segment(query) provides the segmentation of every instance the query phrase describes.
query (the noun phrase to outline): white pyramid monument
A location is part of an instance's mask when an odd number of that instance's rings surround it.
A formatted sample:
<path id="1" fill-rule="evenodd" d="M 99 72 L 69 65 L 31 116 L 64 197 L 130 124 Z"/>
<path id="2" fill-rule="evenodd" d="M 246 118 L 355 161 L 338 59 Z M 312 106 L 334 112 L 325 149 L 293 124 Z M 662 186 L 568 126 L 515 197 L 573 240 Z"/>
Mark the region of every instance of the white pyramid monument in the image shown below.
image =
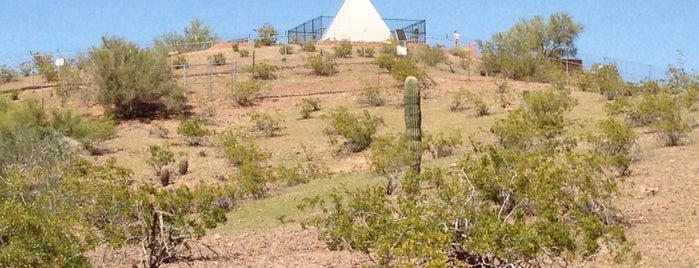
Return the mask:
<path id="1" fill-rule="evenodd" d="M 384 42 L 392 36 L 390 30 L 370 0 L 346 0 L 325 33 L 322 40 L 343 40 L 372 42 Z"/>

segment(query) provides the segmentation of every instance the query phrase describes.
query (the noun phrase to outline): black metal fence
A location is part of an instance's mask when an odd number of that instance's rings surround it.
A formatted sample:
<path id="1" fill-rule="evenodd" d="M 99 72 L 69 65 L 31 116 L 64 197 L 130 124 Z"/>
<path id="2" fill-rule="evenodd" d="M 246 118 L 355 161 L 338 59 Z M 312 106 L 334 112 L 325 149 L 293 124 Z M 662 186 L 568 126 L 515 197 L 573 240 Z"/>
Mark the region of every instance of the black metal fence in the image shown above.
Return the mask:
<path id="1" fill-rule="evenodd" d="M 286 32 L 288 43 L 301 43 L 309 41 L 313 41 L 322 39 L 323 35 L 333 21 L 334 17 L 330 16 L 320 16 L 291 29 Z M 389 19 L 383 18 L 384 21 L 391 31 L 393 36 L 395 29 L 401 29 L 405 30 L 409 42 L 422 43 L 427 43 L 426 20 L 396 19 Z"/>

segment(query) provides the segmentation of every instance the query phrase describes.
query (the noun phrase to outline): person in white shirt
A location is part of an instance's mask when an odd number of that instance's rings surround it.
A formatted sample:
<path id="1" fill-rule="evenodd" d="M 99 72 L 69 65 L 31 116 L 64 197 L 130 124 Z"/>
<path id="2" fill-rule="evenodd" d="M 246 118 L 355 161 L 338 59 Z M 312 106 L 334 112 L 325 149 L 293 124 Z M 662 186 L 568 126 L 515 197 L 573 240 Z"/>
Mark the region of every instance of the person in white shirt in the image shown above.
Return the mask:
<path id="1" fill-rule="evenodd" d="M 459 45 L 460 35 L 458 31 L 456 29 L 453 34 L 454 36 L 455 43 L 455 47 L 458 47 Z"/>

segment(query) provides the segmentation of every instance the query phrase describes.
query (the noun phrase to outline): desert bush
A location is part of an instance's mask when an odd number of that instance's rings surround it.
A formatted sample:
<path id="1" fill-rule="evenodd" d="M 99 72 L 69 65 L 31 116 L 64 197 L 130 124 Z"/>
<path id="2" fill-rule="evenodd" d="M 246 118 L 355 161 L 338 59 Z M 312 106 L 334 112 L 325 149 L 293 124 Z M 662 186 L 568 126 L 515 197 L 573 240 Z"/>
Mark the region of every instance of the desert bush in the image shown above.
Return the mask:
<path id="1" fill-rule="evenodd" d="M 343 40 L 337 45 L 333 47 L 332 48 L 336 57 L 339 58 L 348 58 L 352 56 L 352 43 L 347 40 Z"/>
<path id="2" fill-rule="evenodd" d="M 241 129 L 232 129 L 225 131 L 219 135 L 219 143 L 223 150 L 226 157 L 233 166 L 239 167 L 245 164 L 250 164 L 260 166 L 268 160 L 270 156 L 268 152 L 265 152 L 258 148 L 255 142 L 255 137 L 248 131 Z"/>
<path id="3" fill-rule="evenodd" d="M 452 112 L 466 110 L 473 110 L 473 111 L 477 117 L 486 116 L 490 114 L 490 108 L 484 100 L 482 96 L 465 89 L 461 89 L 453 94 L 452 101 L 450 105 L 450 109 Z"/>
<path id="4" fill-rule="evenodd" d="M 15 101 L 19 100 L 20 98 L 20 90 L 18 89 L 14 89 L 10 91 L 10 100 Z"/>
<path id="5" fill-rule="evenodd" d="M 18 69 L 23 77 L 28 77 L 34 74 L 34 67 L 32 62 L 30 61 L 27 61 L 23 62 L 18 65 Z"/>
<path id="6" fill-rule="evenodd" d="M 377 137 L 375 141 L 371 144 L 369 158 L 371 169 L 373 172 L 386 178 L 385 189 L 385 193 L 389 195 L 393 193 L 407 171 L 413 163 L 414 159 L 414 154 L 411 150 L 409 144 L 408 139 L 406 135 L 387 135 Z"/>
<path id="7" fill-rule="evenodd" d="M 236 43 L 238 42 L 234 43 L 231 46 L 231 47 L 234 52 L 238 52 L 240 51 L 239 46 L 240 48 L 240 43 Z"/>
<path id="8" fill-rule="evenodd" d="M 57 132 L 80 142 L 84 148 L 89 150 L 94 149 L 96 143 L 107 140 L 114 137 L 117 132 L 117 127 L 115 122 L 109 118 L 100 118 L 76 115 L 71 110 L 55 110 L 51 112 L 51 117 L 48 123 Z"/>
<path id="9" fill-rule="evenodd" d="M 215 66 L 221 66 L 226 64 L 226 60 L 224 55 L 220 52 L 213 55 L 211 55 L 207 57 L 207 61 Z"/>
<path id="10" fill-rule="evenodd" d="M 447 135 L 441 132 L 435 136 L 430 134 L 425 135 L 423 143 L 426 151 L 430 153 L 434 159 L 436 159 L 453 155 L 458 147 L 462 145 L 463 141 L 460 131 L 454 130 Z"/>
<path id="11" fill-rule="evenodd" d="M 301 111 L 301 114 L 303 119 L 307 119 L 311 117 L 311 113 L 317 111 L 321 110 L 320 104 L 320 100 L 316 98 L 302 98 L 300 102 L 296 104 L 296 105 L 300 107 Z"/>
<path id="12" fill-rule="evenodd" d="M 198 146 L 202 144 L 207 136 L 211 135 L 211 131 L 206 128 L 206 121 L 199 117 L 195 117 L 189 118 L 181 117 L 179 125 L 177 129 L 177 134 L 182 135 L 189 146 Z"/>
<path id="13" fill-rule="evenodd" d="M 232 95 L 233 99 L 238 105 L 245 106 L 251 106 L 255 100 L 259 98 L 259 93 L 262 88 L 262 83 L 254 79 L 253 79 L 233 84 L 232 91 Z"/>
<path id="14" fill-rule="evenodd" d="M 594 147 L 594 151 L 602 155 L 616 171 L 621 176 L 626 176 L 630 174 L 630 167 L 634 160 L 633 148 L 636 143 L 637 136 L 633 129 L 621 122 L 613 118 L 609 118 L 598 122 L 597 126 L 599 130 L 596 135 L 589 135 L 588 140 Z"/>
<path id="15" fill-rule="evenodd" d="M 169 135 L 169 130 L 160 123 L 158 122 L 153 122 L 151 123 L 151 127 L 149 130 L 149 134 L 162 139 L 167 139 Z"/>
<path id="16" fill-rule="evenodd" d="M 154 42 L 156 47 L 164 47 L 166 51 L 189 52 L 207 49 L 220 39 L 214 32 L 212 28 L 204 24 L 199 18 L 196 18 L 191 21 L 189 26 L 184 29 L 184 34 L 182 34 L 175 32 L 165 34 L 158 38 Z"/>
<path id="17" fill-rule="evenodd" d="M 389 72 L 394 79 L 399 82 L 404 83 L 405 79 L 410 76 L 415 76 L 418 80 L 418 84 L 422 90 L 423 96 L 427 91 L 423 89 L 428 89 L 433 87 L 435 83 L 425 70 L 421 68 L 415 60 L 411 58 L 396 58 L 392 65 L 389 68 Z"/>
<path id="18" fill-rule="evenodd" d="M 362 115 L 355 115 L 350 113 L 347 108 L 341 106 L 334 111 L 330 113 L 330 122 L 331 128 L 326 130 L 326 134 L 330 139 L 331 144 L 336 145 L 340 143 L 333 133 L 336 133 L 344 138 L 341 151 L 344 151 L 353 153 L 362 151 L 370 146 L 379 126 L 383 124 L 383 119 L 379 117 L 373 116 L 366 110 L 363 111 Z"/>
<path id="19" fill-rule="evenodd" d="M 629 88 L 629 85 L 625 84 L 615 64 L 593 64 L 589 71 L 585 72 L 578 81 L 578 86 L 584 91 L 599 92 L 605 96 L 609 100 L 613 100 L 619 97 L 626 96 L 630 96 L 632 92 Z"/>
<path id="20" fill-rule="evenodd" d="M 332 76 L 336 71 L 336 64 L 331 57 L 319 55 L 313 55 L 309 56 L 307 60 L 309 65 L 316 75 L 328 76 Z"/>
<path id="21" fill-rule="evenodd" d="M 356 51 L 357 55 L 361 56 L 359 57 L 373 58 L 376 53 L 375 49 L 372 47 L 360 47 L 362 48 L 357 48 Z"/>
<path id="22" fill-rule="evenodd" d="M 250 56 L 250 52 L 248 50 L 244 49 L 239 51 L 239 55 L 242 57 L 248 57 Z"/>
<path id="23" fill-rule="evenodd" d="M 294 54 L 294 47 L 290 45 L 284 44 L 282 45 L 281 45 L 279 49 L 279 53 L 282 55 L 290 55 Z"/>
<path id="24" fill-rule="evenodd" d="M 183 108 L 185 100 L 182 88 L 178 87 L 172 79 L 173 75 L 164 53 L 139 48 L 136 44 L 114 37 L 102 37 L 102 48 L 94 48 L 89 52 L 93 62 L 92 78 L 97 88 L 97 101 L 119 118 L 129 118 L 150 116 L 158 112 L 168 112 L 179 111 Z"/>
<path id="25" fill-rule="evenodd" d="M 277 40 L 278 33 L 272 24 L 266 23 L 262 25 L 262 26 L 255 30 L 258 34 L 258 38 L 254 40 L 255 45 L 258 46 L 270 46 L 276 44 Z"/>
<path id="26" fill-rule="evenodd" d="M 17 71 L 4 65 L 0 67 L 0 84 L 1 84 L 13 81 L 17 79 L 18 75 Z"/>
<path id="27" fill-rule="evenodd" d="M 243 69 L 243 71 L 250 72 L 253 79 L 266 80 L 272 80 L 277 78 L 275 72 L 280 68 L 278 67 L 264 62 L 253 65 L 249 66 Z"/>
<path id="28" fill-rule="evenodd" d="M 30 98 L 21 101 L 9 102 L 4 98 L 0 98 L 0 149 L 0 176 L 4 175 L 11 170 L 26 171 L 33 169 L 50 169 L 65 162 L 78 152 L 83 152 L 83 149 L 91 149 L 95 143 L 111 138 L 116 132 L 116 126 L 111 120 L 80 116 L 68 111 L 59 110 L 47 113 L 39 101 Z"/>
<path id="29" fill-rule="evenodd" d="M 187 65 L 188 67 L 188 62 L 186 56 L 182 54 L 178 54 L 171 57 L 171 62 L 174 68 L 174 69 L 178 70 L 186 67 Z"/>
<path id="30" fill-rule="evenodd" d="M 316 45 L 314 41 L 307 41 L 302 44 L 302 48 L 304 52 L 315 52 L 316 50 Z"/>
<path id="31" fill-rule="evenodd" d="M 382 92 L 385 89 L 371 86 L 367 86 L 359 93 L 358 102 L 361 104 L 372 106 L 376 107 L 384 105 L 386 101 L 384 97 Z"/>
<path id="32" fill-rule="evenodd" d="M 334 191 L 329 197 L 319 196 L 305 200 L 301 209 L 315 208 L 316 215 L 304 222 L 320 229 L 319 237 L 332 250 L 350 250 L 364 254 L 376 266 L 407 266 L 418 263 L 427 266 L 482 266 L 495 267 L 520 266 L 564 266 L 573 263 L 585 263 L 589 257 L 599 254 L 603 245 L 616 261 L 634 261 L 638 256 L 632 251 L 632 242 L 625 236 L 623 217 L 614 207 L 619 181 L 615 176 L 609 176 L 602 171 L 607 163 L 585 148 L 577 148 L 573 138 L 561 135 L 566 125 L 555 123 L 571 105 L 569 96 L 559 93 L 532 92 L 525 100 L 525 107 L 517 108 L 504 119 L 495 123 L 491 129 L 501 129 L 497 136 L 511 136 L 520 135 L 521 128 L 510 123 L 526 120 L 527 131 L 534 140 L 547 141 L 533 146 L 529 142 L 483 144 L 474 142 L 474 148 L 450 169 L 428 169 L 419 174 L 407 172 L 392 196 L 386 195 L 384 187 L 380 185 Z"/>
<path id="33" fill-rule="evenodd" d="M 262 133 L 264 136 L 269 137 L 279 136 L 281 131 L 283 127 L 282 124 L 284 123 L 283 119 L 279 116 L 273 116 L 266 113 L 252 112 L 246 115 L 250 117 L 250 122 L 253 123 L 252 131 Z"/>
<path id="34" fill-rule="evenodd" d="M 396 56 L 392 54 L 380 54 L 382 55 L 376 58 L 375 58 L 373 62 L 379 66 L 379 68 L 385 69 L 390 72 L 393 66 L 397 60 Z"/>
<path id="35" fill-rule="evenodd" d="M 428 66 L 434 67 L 439 63 L 447 61 L 446 55 L 444 53 L 443 47 L 440 45 L 431 46 L 427 45 L 417 56 L 418 59 L 423 62 Z"/>
<path id="36" fill-rule="evenodd" d="M 38 70 L 39 74 L 48 82 L 53 82 L 57 81 L 58 77 L 58 69 L 55 67 L 52 55 L 39 53 L 32 53 L 34 67 L 35 65 Z"/>
<path id="37" fill-rule="evenodd" d="M 151 145 L 148 149 L 150 156 L 147 161 L 147 162 L 154 170 L 156 176 L 160 176 L 161 173 L 164 167 L 169 164 L 174 162 L 174 153 L 166 147 L 155 145 Z"/>

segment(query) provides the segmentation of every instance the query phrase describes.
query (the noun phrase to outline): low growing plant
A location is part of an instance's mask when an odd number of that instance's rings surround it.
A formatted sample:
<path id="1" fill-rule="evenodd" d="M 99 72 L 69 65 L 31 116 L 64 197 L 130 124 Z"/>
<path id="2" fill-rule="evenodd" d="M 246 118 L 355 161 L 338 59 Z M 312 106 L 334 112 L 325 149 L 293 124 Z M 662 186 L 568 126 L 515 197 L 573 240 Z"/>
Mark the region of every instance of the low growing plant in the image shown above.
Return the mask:
<path id="1" fill-rule="evenodd" d="M 197 146 L 202 144 L 204 140 L 207 136 L 211 135 L 211 131 L 206 128 L 206 121 L 199 117 L 187 118 L 180 118 L 180 123 L 177 129 L 177 133 L 185 138 L 185 142 L 190 146 Z"/>
<path id="2" fill-rule="evenodd" d="M 150 156 L 147 162 L 154 170 L 156 176 L 160 176 L 162 169 L 167 165 L 174 162 L 174 153 L 166 147 L 155 145 L 151 145 L 148 149 Z"/>
<path id="3" fill-rule="evenodd" d="M 302 98 L 300 102 L 296 104 L 299 106 L 301 110 L 301 115 L 303 119 L 307 119 L 311 117 L 311 113 L 317 111 L 321 110 L 320 104 L 320 100 L 316 98 Z"/>
<path id="4" fill-rule="evenodd" d="M 316 75 L 328 76 L 332 76 L 336 72 L 335 67 L 336 69 L 336 64 L 331 57 L 319 55 L 313 55 L 308 57 L 308 63 L 311 68 Z"/>
<path id="5" fill-rule="evenodd" d="M 380 125 L 384 124 L 382 118 L 371 115 L 368 111 L 364 110 L 361 115 L 352 115 L 346 107 L 341 106 L 330 114 L 330 122 L 331 128 L 326 130 L 326 134 L 330 139 L 331 144 L 336 145 L 340 141 L 336 138 L 335 133 L 343 137 L 344 140 L 341 151 L 353 153 L 362 151 L 370 146 Z"/>
<path id="6" fill-rule="evenodd" d="M 382 94 L 383 88 L 376 87 L 370 86 L 366 86 L 359 94 L 358 102 L 362 104 L 376 107 L 384 105 L 386 101 Z"/>
<path id="7" fill-rule="evenodd" d="M 242 82 L 238 82 L 233 85 L 232 91 L 232 95 L 233 99 L 238 105 L 243 106 L 249 106 L 253 105 L 255 100 L 259 98 L 259 93 L 262 88 L 262 83 L 254 79 L 244 81 Z"/>
<path id="8" fill-rule="evenodd" d="M 332 48 L 336 57 L 339 58 L 347 58 L 351 57 L 352 53 L 352 43 L 347 40 L 343 40 L 337 45 Z"/>
<path id="9" fill-rule="evenodd" d="M 250 118 L 251 123 L 253 123 L 252 131 L 261 133 L 267 137 L 272 137 L 279 136 L 281 131 L 283 127 L 282 125 L 284 122 L 282 118 L 278 116 L 273 116 L 269 114 L 265 113 L 252 112 L 248 114 Z"/>

